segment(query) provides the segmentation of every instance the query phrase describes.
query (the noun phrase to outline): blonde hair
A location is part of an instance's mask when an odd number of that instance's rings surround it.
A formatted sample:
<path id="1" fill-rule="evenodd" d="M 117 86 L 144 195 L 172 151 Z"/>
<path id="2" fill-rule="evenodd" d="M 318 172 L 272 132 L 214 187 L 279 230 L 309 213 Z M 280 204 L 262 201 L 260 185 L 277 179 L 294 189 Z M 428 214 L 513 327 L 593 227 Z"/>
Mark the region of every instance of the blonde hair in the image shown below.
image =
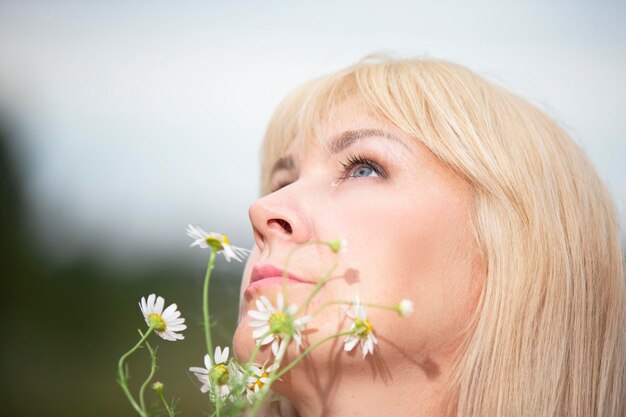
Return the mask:
<path id="1" fill-rule="evenodd" d="M 280 104 L 269 125 L 262 149 L 262 194 L 269 193 L 270 168 L 292 141 L 315 137 L 322 121 L 346 98 L 357 97 L 369 111 L 427 147 L 439 160 L 473 185 L 472 227 L 487 274 L 467 339 L 459 351 L 454 372 L 449 381 L 450 399 L 445 416 L 520 416 L 621 417 L 626 416 L 626 285 L 615 211 L 610 196 L 584 153 L 555 122 L 527 101 L 491 83 L 462 66 L 438 60 L 394 60 L 370 56 L 356 64 L 331 75 L 311 81 L 293 92 Z"/>

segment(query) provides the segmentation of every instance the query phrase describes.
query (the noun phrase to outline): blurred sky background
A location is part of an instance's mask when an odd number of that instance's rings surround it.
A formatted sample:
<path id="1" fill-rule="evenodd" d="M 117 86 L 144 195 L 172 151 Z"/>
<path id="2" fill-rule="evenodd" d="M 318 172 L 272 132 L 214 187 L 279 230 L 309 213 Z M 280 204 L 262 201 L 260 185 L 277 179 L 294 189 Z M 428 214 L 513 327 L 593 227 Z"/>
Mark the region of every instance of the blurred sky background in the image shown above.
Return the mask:
<path id="1" fill-rule="evenodd" d="M 79 307 L 88 313 L 94 296 L 106 310 L 106 301 L 128 299 L 128 309 L 118 315 L 135 315 L 137 295 L 147 295 L 155 283 L 168 288 L 173 285 L 165 275 L 189 277 L 190 289 L 199 289 L 204 256 L 187 248 L 186 223 L 197 223 L 229 235 L 233 243 L 250 248 L 253 241 L 246 211 L 259 192 L 259 144 L 274 107 L 294 87 L 314 77 L 341 68 L 370 53 L 391 53 L 400 57 L 425 56 L 455 61 L 522 95 L 550 114 L 587 152 L 614 196 L 622 226 L 626 223 L 626 23 L 626 1 L 518 1 L 514 2 L 324 1 L 309 2 L 179 1 L 0 1 L 0 118 L 6 123 L 4 172 L 11 167 L 16 195 L 3 194 L 3 203 L 16 214 L 6 222 L 23 242 L 23 253 L 14 256 L 15 274 L 38 276 L 37 282 L 71 304 L 85 297 Z M 71 415 L 72 410 L 51 404 L 65 391 L 39 392 L 55 378 L 44 371 L 40 383 L 25 379 L 16 385 L 43 399 L 40 405 L 15 400 L 14 415 Z M 121 397 L 113 383 L 114 356 L 128 348 L 140 322 L 129 325 L 129 337 L 102 351 L 98 390 L 113 385 L 112 392 L 95 390 L 83 395 Z M 219 266 L 230 279 L 231 326 L 241 265 Z M 96 402 L 78 409 L 80 415 L 131 415 Z M 38 332 L 34 317 L 32 332 L 3 352 L 5 357 L 22 354 Z M 80 352 L 81 341 L 57 340 L 57 351 Z M 15 286 L 14 300 L 27 300 L 34 292 Z M 193 354 L 201 360 L 201 337 Z M 68 379 L 80 374 L 58 368 Z M 89 367 L 94 358 L 86 357 L 80 367 Z"/>
<path id="2" fill-rule="evenodd" d="M 370 52 L 391 52 L 403 56 L 428 56 L 456 61 L 530 99 L 554 117 L 586 149 L 613 193 L 624 225 L 626 194 L 626 81 L 626 2 L 479 2 L 318 1 L 307 4 L 281 1 L 263 2 L 152 2 L 16 1 L 0 5 L 0 89 L 4 110 L 24 129 L 19 141 L 12 144 L 21 163 L 29 205 L 33 209 L 32 237 L 46 242 L 46 249 L 55 256 L 70 257 L 87 248 L 116 261 L 154 255 L 180 257 L 186 249 L 185 225 L 192 221 L 229 234 L 234 242 L 253 245 L 246 209 L 258 194 L 258 147 L 267 122 L 275 106 L 287 92 L 306 80 L 352 63 Z"/>

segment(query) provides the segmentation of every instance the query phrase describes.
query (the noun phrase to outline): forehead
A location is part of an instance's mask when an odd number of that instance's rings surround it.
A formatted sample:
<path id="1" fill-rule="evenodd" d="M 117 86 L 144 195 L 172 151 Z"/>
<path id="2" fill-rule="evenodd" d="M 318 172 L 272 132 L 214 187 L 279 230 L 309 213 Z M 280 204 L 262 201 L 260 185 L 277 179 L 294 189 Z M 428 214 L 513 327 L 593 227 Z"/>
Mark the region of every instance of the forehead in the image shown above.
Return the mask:
<path id="1" fill-rule="evenodd" d="M 337 154 L 350 146 L 367 138 L 374 138 L 399 143 L 409 150 L 415 150 L 415 140 L 411 140 L 402 132 L 381 118 L 376 116 L 370 111 L 356 98 L 351 98 L 343 101 L 326 114 L 315 126 L 311 126 L 306 131 L 302 130 L 290 141 L 284 144 L 283 148 L 274 159 L 271 165 L 270 174 L 281 169 L 294 169 L 294 156 L 299 154 L 306 155 L 312 152 L 321 152 L 328 156 Z"/>

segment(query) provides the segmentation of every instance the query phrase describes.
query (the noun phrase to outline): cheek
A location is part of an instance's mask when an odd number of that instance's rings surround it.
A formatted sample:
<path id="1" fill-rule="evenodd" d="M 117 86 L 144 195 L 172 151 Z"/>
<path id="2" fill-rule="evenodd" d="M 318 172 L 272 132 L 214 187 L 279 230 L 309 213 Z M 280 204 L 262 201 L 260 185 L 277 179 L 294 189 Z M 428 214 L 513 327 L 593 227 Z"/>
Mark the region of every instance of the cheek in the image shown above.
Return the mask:
<path id="1" fill-rule="evenodd" d="M 412 345 L 435 347 L 452 342 L 458 331 L 469 318 L 472 299 L 472 264 L 469 254 L 473 245 L 468 222 L 469 207 L 462 194 L 451 193 L 446 189 L 431 186 L 418 193 L 401 193 L 397 191 L 368 200 L 368 205 L 354 203 L 361 210 L 351 210 L 350 215 L 337 220 L 338 224 L 344 223 L 350 236 L 350 251 L 345 255 L 353 255 L 346 263 L 352 262 L 360 272 L 362 277 L 359 289 L 362 298 L 368 298 L 373 302 L 393 305 L 403 298 L 409 298 L 414 302 L 416 313 L 409 319 L 399 319 L 397 315 L 384 312 L 371 312 L 372 317 L 381 322 L 382 326 L 379 332 Z"/>

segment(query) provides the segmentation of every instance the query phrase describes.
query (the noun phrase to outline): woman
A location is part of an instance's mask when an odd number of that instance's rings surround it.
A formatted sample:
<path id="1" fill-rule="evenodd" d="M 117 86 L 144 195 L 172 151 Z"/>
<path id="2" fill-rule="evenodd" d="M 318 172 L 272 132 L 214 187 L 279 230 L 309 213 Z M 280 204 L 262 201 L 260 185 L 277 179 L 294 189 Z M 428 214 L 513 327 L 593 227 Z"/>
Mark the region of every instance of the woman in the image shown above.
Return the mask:
<path id="1" fill-rule="evenodd" d="M 275 304 L 283 287 L 280 280 L 265 279 L 280 275 L 289 252 L 307 242 L 343 237 L 350 245 L 338 258 L 325 246 L 305 245 L 289 260 L 288 303 L 303 304 L 317 281 L 336 263 L 330 279 L 308 307 L 308 314 L 316 313 L 301 334 L 305 348 L 334 333 L 348 330 L 354 321 L 332 302 L 360 298 L 363 304 L 393 305 L 403 298 L 412 299 L 416 313 L 404 320 L 389 310 L 368 308 L 374 350 L 347 349 L 345 336 L 323 343 L 272 387 L 292 404 L 299 416 L 608 416 L 626 416 L 626 294 L 621 251 L 612 200 L 585 155 L 552 120 L 523 99 L 491 84 L 465 68 L 444 61 L 366 59 L 353 66 L 303 85 L 281 103 L 270 123 L 263 146 L 262 197 L 249 209 L 256 245 L 245 269 L 242 290 L 242 318 L 235 336 L 235 351 L 240 358 L 248 358 L 254 348 L 252 311 L 261 295 Z M 299 354 L 295 342 L 286 349 L 287 361 Z M 267 345 L 260 352 L 261 358 L 271 360 L 273 352 Z"/>

